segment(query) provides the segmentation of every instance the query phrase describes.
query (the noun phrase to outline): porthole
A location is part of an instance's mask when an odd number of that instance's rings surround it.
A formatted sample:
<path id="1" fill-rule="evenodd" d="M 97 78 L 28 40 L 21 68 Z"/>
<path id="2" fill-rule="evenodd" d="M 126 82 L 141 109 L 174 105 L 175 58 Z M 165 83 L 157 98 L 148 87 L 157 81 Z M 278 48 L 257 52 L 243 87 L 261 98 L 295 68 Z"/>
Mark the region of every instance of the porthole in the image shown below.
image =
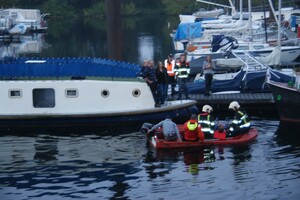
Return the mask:
<path id="1" fill-rule="evenodd" d="M 74 98 L 78 97 L 78 90 L 76 89 L 66 89 L 65 92 L 66 97 L 70 98 Z"/>
<path id="2" fill-rule="evenodd" d="M 141 95 L 141 91 L 139 89 L 135 89 L 132 91 L 132 95 L 135 97 L 139 97 Z"/>
<path id="3" fill-rule="evenodd" d="M 101 91 L 101 96 L 107 98 L 110 94 L 108 90 L 106 89 L 105 89 Z"/>
<path id="4" fill-rule="evenodd" d="M 9 97 L 14 98 L 21 98 L 22 96 L 22 91 L 18 89 L 11 89 L 13 90 L 9 90 Z"/>

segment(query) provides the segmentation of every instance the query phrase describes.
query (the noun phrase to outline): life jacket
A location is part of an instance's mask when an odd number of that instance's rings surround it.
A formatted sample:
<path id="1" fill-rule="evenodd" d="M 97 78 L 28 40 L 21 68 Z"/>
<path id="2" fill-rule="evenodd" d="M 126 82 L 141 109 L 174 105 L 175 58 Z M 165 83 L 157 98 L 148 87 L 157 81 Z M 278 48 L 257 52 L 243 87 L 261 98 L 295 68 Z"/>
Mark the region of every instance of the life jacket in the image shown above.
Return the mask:
<path id="1" fill-rule="evenodd" d="M 179 79 L 180 78 L 188 78 L 190 73 L 189 63 L 187 62 L 177 62 L 176 65 L 175 69 L 175 73 L 177 73 Z"/>
<path id="2" fill-rule="evenodd" d="M 167 72 L 170 77 L 174 77 L 175 75 L 174 66 L 175 68 L 175 62 L 173 59 L 170 63 L 168 60 L 169 59 L 166 59 L 164 65 L 165 63 L 165 66 L 167 70 Z"/>
<path id="3" fill-rule="evenodd" d="M 202 140 L 201 136 L 202 130 L 201 132 L 201 128 L 199 128 L 198 123 L 196 120 L 190 120 L 186 122 L 184 126 L 185 129 L 184 138 L 186 140 L 194 141 L 199 139 L 200 138 Z M 201 133 L 199 133 L 200 131 Z"/>
<path id="4" fill-rule="evenodd" d="M 225 140 L 226 138 L 226 132 L 224 129 L 222 132 L 218 130 L 215 130 L 214 133 L 214 138 L 216 139 Z"/>
<path id="5" fill-rule="evenodd" d="M 214 134 L 214 130 L 215 122 L 213 121 L 211 121 L 211 117 L 209 113 L 205 112 L 198 114 L 198 122 L 201 126 L 201 129 L 203 133 L 212 134 Z"/>

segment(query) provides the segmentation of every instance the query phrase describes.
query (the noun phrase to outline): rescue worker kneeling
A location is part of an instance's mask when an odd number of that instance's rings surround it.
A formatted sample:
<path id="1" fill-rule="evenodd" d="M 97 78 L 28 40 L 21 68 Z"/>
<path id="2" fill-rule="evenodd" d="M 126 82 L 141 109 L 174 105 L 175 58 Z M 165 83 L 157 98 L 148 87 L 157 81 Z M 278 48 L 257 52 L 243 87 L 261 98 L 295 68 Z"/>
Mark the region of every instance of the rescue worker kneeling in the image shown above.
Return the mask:
<path id="1" fill-rule="evenodd" d="M 245 111 L 240 110 L 240 106 L 238 102 L 234 101 L 230 103 L 229 108 L 235 112 L 234 117 L 235 118 L 231 121 L 233 122 L 229 124 L 229 129 L 227 134 L 229 137 L 236 136 L 239 134 L 247 133 L 250 130 L 251 126 L 250 118 L 249 117 Z"/>
<path id="2" fill-rule="evenodd" d="M 204 135 L 199 124 L 197 120 L 197 115 L 193 114 L 192 114 L 191 118 L 184 124 L 184 131 L 185 129 L 184 136 L 184 140 L 189 141 L 198 141 L 200 139 L 201 142 L 204 142 Z"/>

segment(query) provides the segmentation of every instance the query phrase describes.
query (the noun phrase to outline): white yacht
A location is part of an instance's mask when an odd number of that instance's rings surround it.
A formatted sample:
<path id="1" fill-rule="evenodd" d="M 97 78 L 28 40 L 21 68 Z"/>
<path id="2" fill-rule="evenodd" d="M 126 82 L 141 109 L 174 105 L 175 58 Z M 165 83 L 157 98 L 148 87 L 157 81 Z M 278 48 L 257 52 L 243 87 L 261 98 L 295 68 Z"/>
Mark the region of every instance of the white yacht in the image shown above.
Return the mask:
<path id="1" fill-rule="evenodd" d="M 17 24 L 23 24 L 25 25 L 27 30 L 30 31 L 43 31 L 47 29 L 47 25 L 46 22 L 45 17 L 49 15 L 48 13 L 44 14 L 41 14 L 40 10 L 36 9 L 24 9 L 14 8 L 10 8 L 8 9 L 1 9 L 0 11 L 0 15 L 2 16 L 6 16 L 10 18 Z"/>

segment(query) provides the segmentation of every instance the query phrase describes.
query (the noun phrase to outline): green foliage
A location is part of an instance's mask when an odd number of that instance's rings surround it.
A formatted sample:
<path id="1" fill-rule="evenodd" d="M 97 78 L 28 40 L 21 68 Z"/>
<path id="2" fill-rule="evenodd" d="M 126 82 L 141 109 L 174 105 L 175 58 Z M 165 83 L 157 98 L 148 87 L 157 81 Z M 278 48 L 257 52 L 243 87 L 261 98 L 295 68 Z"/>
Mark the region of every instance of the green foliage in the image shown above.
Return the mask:
<path id="1" fill-rule="evenodd" d="M 77 15 L 75 11 L 74 7 L 71 6 L 67 4 L 69 2 L 66 0 L 47 0 L 42 6 L 42 12 L 45 13 L 50 13 L 51 17 L 57 17 L 55 18 L 64 17 L 76 17 Z"/>
<path id="2" fill-rule="evenodd" d="M 15 0 L 0 0 L 0 6 L 3 8 L 9 8 L 15 6 L 17 1 Z"/>
<path id="3" fill-rule="evenodd" d="M 176 15 L 180 14 L 189 13 L 189 14 L 196 11 L 195 6 L 195 0 L 161 0 L 161 1 L 165 8 L 165 13 L 169 15 Z"/>
<path id="4" fill-rule="evenodd" d="M 83 13 L 85 17 L 103 17 L 105 14 L 105 3 L 103 2 L 99 2 L 95 4 L 89 8 L 83 10 Z"/>
<path id="5" fill-rule="evenodd" d="M 139 12 L 136 7 L 136 5 L 132 2 L 131 2 L 127 4 L 122 4 L 121 9 L 122 16 L 123 15 L 127 16 L 132 15 L 130 16 L 135 15 L 139 14 Z"/>

